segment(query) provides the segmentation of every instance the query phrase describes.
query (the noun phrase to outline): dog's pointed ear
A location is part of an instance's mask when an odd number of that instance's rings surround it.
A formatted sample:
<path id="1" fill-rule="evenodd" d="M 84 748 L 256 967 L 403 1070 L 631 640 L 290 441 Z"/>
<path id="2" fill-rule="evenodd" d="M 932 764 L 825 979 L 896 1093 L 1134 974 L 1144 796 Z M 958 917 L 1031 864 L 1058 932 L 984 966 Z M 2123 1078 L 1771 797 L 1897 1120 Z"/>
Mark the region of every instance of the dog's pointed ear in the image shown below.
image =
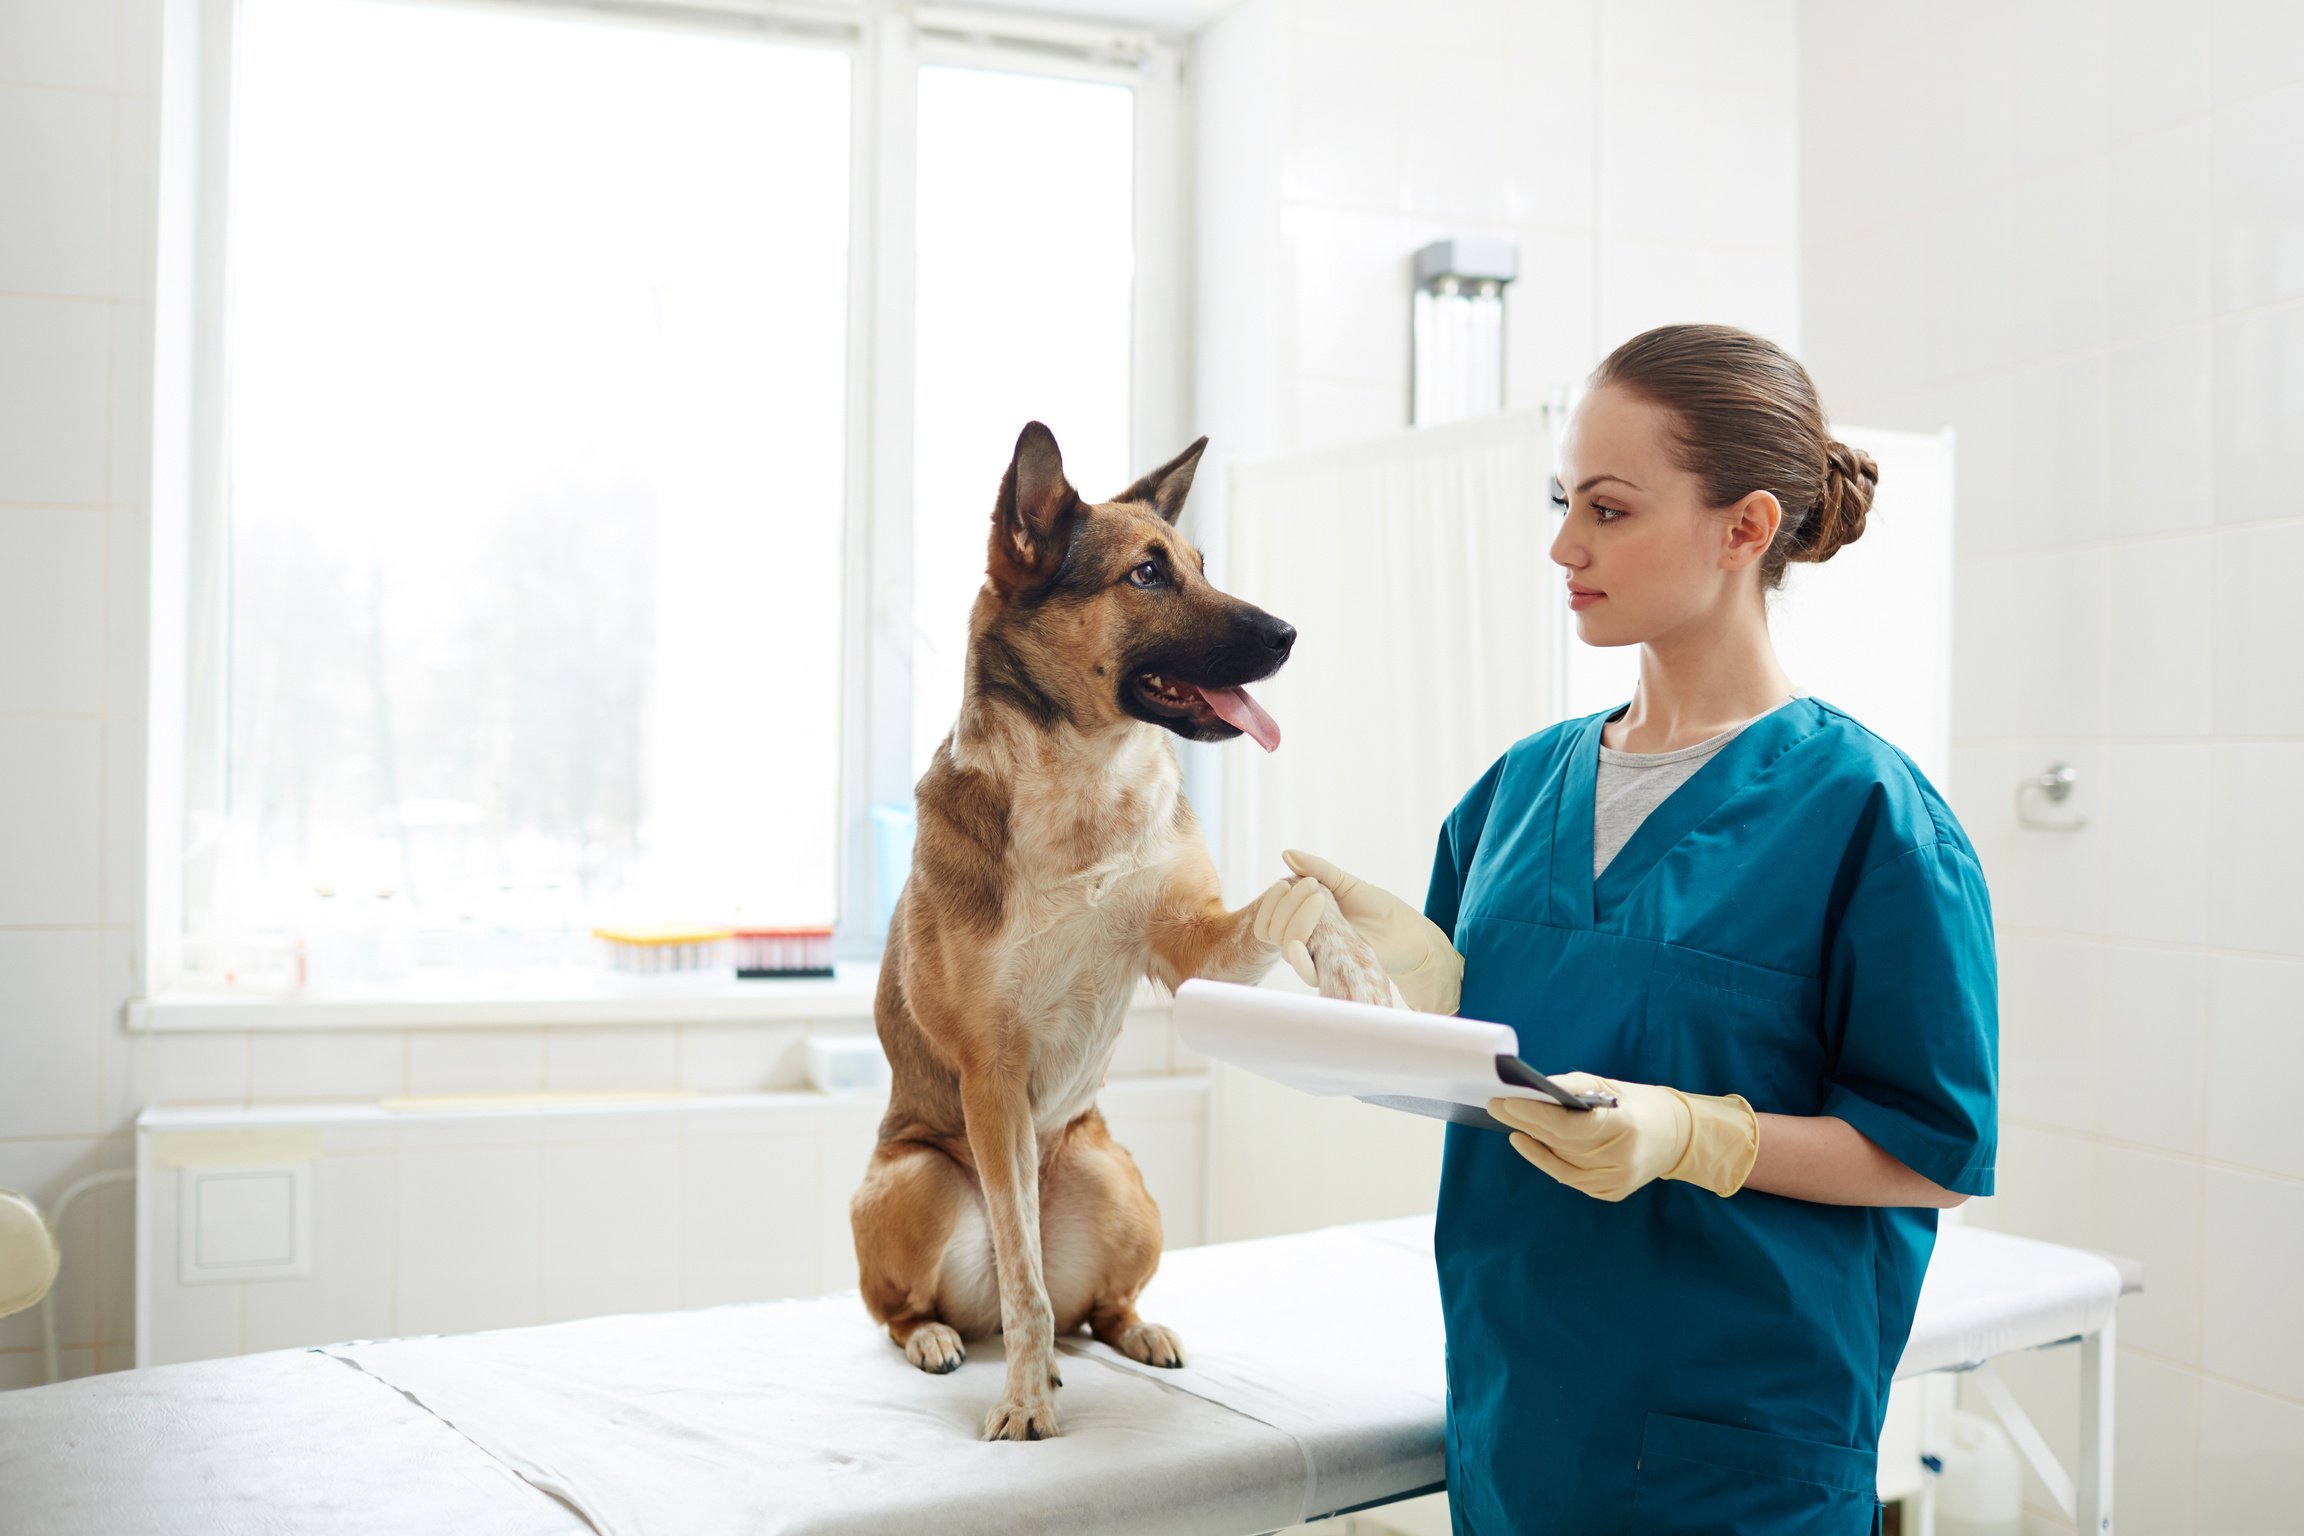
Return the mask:
<path id="1" fill-rule="evenodd" d="M 1208 443 L 1207 436 L 1202 436 L 1168 463 L 1142 477 L 1114 500 L 1120 502 L 1141 502 L 1151 505 L 1167 523 L 1175 524 L 1194 480 L 1198 463 Z"/>
<path id="2" fill-rule="evenodd" d="M 1062 564 L 1081 505 L 1078 495 L 1065 479 L 1060 450 L 1051 430 L 1035 420 L 1023 428 L 1003 480 L 993 515 L 988 557 L 988 573 L 998 588 L 1010 592 L 1028 588 L 1052 576 Z"/>

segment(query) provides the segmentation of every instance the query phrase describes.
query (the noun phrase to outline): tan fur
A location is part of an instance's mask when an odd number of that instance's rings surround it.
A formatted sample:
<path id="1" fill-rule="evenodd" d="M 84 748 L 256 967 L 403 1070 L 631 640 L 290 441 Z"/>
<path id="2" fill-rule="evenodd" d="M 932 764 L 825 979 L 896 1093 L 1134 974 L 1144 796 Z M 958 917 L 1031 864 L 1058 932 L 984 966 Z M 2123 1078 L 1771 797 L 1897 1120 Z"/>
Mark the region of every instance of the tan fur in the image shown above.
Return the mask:
<path id="1" fill-rule="evenodd" d="M 1178 1341 L 1134 1312 L 1161 1253 L 1160 1217 L 1129 1154 L 1112 1139 L 1094 1105 L 1140 976 L 1172 987 L 1193 976 L 1253 981 L 1275 957 L 1252 933 L 1253 907 L 1227 910 L 1165 732 L 1121 707 L 1131 656 L 1213 654 L 1250 633 L 1285 654 L 1287 628 L 1208 585 L 1198 554 L 1172 528 L 1201 445 L 1104 505 L 1078 503 L 1043 428 L 1027 428 L 995 509 L 987 579 L 971 614 L 967 693 L 958 720 L 917 787 L 918 828 L 912 872 L 891 921 L 876 1003 L 876 1024 L 894 1070 L 891 1102 L 851 1213 L 865 1305 L 923 1370 L 955 1369 L 969 1337 L 1005 1335 L 1007 1384 L 985 1423 L 986 1438 L 1035 1439 L 1055 1434 L 1056 1337 L 1086 1326 L 1102 1341 L 1150 1364 L 1182 1364 Z M 1128 575 L 1151 558 L 1174 578 L 1158 592 L 1136 590 Z"/>

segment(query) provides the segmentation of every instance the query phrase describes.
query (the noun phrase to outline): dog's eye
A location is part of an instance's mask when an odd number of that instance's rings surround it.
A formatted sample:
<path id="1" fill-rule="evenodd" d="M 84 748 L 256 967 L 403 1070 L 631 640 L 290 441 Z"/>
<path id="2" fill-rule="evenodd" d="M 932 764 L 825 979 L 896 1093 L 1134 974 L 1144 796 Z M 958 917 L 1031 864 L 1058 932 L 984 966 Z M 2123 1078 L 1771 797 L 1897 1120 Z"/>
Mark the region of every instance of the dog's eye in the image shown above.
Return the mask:
<path id="1" fill-rule="evenodd" d="M 1133 585 L 1142 588 L 1149 588 L 1162 585 L 1164 579 L 1157 564 L 1151 561 L 1147 561 L 1140 564 L 1129 573 L 1129 579 Z"/>

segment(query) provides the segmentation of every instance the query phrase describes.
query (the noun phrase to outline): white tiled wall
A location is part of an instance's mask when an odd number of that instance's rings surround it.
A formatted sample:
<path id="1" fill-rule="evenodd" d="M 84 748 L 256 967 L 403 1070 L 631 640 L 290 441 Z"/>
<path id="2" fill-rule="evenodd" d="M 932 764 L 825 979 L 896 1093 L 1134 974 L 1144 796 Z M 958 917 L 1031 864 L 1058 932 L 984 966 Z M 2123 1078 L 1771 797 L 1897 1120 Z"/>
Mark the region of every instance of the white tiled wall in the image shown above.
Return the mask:
<path id="1" fill-rule="evenodd" d="M 143 425 L 148 419 L 158 0 L 0 0 L 0 1048 L 0 1183 L 50 1200 L 81 1175 L 130 1163 L 131 1059 L 113 1024 L 131 983 L 140 861 L 119 856 L 123 839 L 139 835 L 145 522 Z M 129 1363 L 131 1192 L 108 1186 L 81 1201 L 64 1236 L 74 1266 L 59 1291 L 59 1325 L 68 1375 Z M 0 1388 L 36 1378 L 37 1317 L 29 1312 L 0 1321 Z"/>
<path id="2" fill-rule="evenodd" d="M 523 1108 L 379 1115 L 372 1104 L 157 1110 L 147 1116 L 144 1363 L 158 1364 L 339 1340 L 518 1326 L 597 1315 L 820 1294 L 857 1285 L 846 1207 L 870 1156 L 883 1102 L 799 1093 L 743 1093 L 621 1107 Z M 181 1189 L 168 1152 L 173 1141 L 230 1131 L 276 1136 L 285 1128 L 314 1141 L 311 1274 L 307 1277 L 183 1283 L 177 1266 Z M 1161 1211 L 1168 1245 L 1186 1246 L 1203 1238 L 1207 1081 L 1193 1075 L 1117 1079 L 1101 1098 L 1113 1134 L 1131 1150 Z"/>
<path id="3" fill-rule="evenodd" d="M 1202 543 L 1218 549 L 1226 462 L 1319 446 L 1405 425 L 1408 419 L 1410 255 L 1434 239 L 1484 235 L 1516 244 L 1522 277 L 1507 289 L 1507 405 L 1535 405 L 1581 377 L 1620 340 L 1665 320 L 1722 320 L 1796 342 L 1797 208 L 1794 176 L 1793 9 L 1789 0 L 1240 0 L 1197 37 L 1195 418 L 1213 440 L 1187 521 Z"/>
<path id="4" fill-rule="evenodd" d="M 2304 1257 L 2304 1122 L 2292 1110 L 2304 1045 L 2304 693 L 2296 594 L 2304 582 L 2304 156 L 2304 7 L 2247 0 L 2022 0 L 2006 5 L 1918 6 L 1803 0 L 1798 17 L 1804 354 L 1841 415 L 1889 426 L 1957 428 L 1959 461 L 1954 803 L 1983 854 L 1995 899 L 2003 968 L 2003 1194 L 1971 1208 L 1978 1223 L 2131 1253 L 2150 1265 L 2149 1289 L 2122 1307 L 2118 1510 L 2125 1529 L 2203 1534 L 2296 1529 L 2304 1506 L 2304 1326 L 2290 1283 Z M 2076 834 L 2017 829 L 2014 783 L 2057 758 L 2080 770 Z M 2068 1360 L 2009 1373 L 2062 1447 L 2075 1439 Z M 2032 1523 L 2054 1529 L 2035 1485 Z"/>

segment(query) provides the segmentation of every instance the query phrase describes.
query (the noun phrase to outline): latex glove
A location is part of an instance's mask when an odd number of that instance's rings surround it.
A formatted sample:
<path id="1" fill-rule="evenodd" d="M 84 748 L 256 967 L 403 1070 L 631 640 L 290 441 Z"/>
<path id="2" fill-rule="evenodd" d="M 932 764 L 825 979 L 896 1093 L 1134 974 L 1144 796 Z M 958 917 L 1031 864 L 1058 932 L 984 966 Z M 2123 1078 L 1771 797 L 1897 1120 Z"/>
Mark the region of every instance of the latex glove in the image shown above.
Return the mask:
<path id="1" fill-rule="evenodd" d="M 1743 1097 L 1692 1095 L 1667 1087 L 1613 1081 L 1576 1071 L 1553 1078 L 1572 1093 L 1606 1093 L 1616 1096 L 1619 1107 L 1574 1111 L 1549 1100 L 1498 1098 L 1488 1102 L 1489 1113 L 1513 1128 L 1511 1144 L 1523 1157 L 1562 1183 L 1602 1200 L 1620 1201 L 1657 1177 L 1693 1183 L 1725 1198 L 1741 1188 L 1757 1157 L 1757 1115 Z"/>
<path id="2" fill-rule="evenodd" d="M 1307 944 L 1325 912 L 1334 910 L 1330 894 L 1318 879 L 1299 877 L 1280 879 L 1257 900 L 1252 932 L 1257 941 L 1277 947 L 1282 957 L 1308 985 L 1318 986 L 1317 972 Z"/>
<path id="3" fill-rule="evenodd" d="M 1322 858 L 1295 850 L 1286 850 L 1282 858 L 1296 874 L 1316 878 L 1332 894 L 1340 914 L 1372 947 L 1409 1007 L 1429 1013 L 1453 1015 L 1459 1007 L 1463 959 L 1452 947 L 1446 934 L 1405 901 L 1379 886 L 1361 880 Z"/>

